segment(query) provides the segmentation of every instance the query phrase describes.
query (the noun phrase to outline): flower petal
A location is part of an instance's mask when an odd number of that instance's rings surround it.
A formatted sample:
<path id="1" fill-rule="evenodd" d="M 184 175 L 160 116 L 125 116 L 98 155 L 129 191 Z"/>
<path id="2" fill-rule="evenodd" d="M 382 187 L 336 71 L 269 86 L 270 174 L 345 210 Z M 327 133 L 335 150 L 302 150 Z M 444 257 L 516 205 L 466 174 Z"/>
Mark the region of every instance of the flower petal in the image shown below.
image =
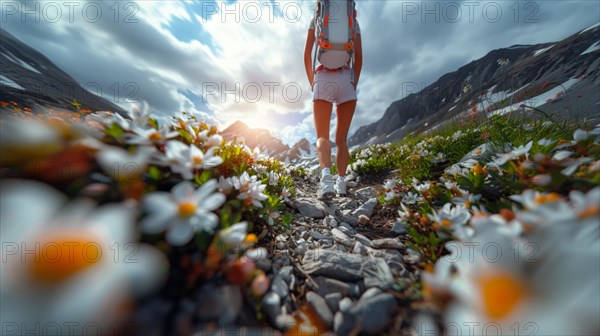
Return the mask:
<path id="1" fill-rule="evenodd" d="M 194 185 L 190 182 L 188 181 L 184 181 L 174 186 L 171 192 L 174 196 L 176 200 L 180 202 L 182 201 L 189 200 L 193 195 L 195 191 Z"/>
<path id="2" fill-rule="evenodd" d="M 215 193 L 209 197 L 204 200 L 200 205 L 199 203 L 199 208 L 201 208 L 207 211 L 212 211 L 218 208 L 225 202 L 226 198 L 223 194 L 219 193 Z"/>
<path id="3" fill-rule="evenodd" d="M 166 236 L 167 241 L 171 244 L 175 246 L 181 246 L 189 242 L 194 236 L 194 232 L 188 220 L 184 220 L 180 219 L 175 222 L 168 230 Z"/>
<path id="4" fill-rule="evenodd" d="M 148 216 L 144 218 L 140 221 L 142 231 L 149 234 L 159 233 L 165 230 L 174 217 L 172 213 L 164 212 L 158 212 Z"/>
<path id="5" fill-rule="evenodd" d="M 198 214 L 191 219 L 191 225 L 197 230 L 204 230 L 206 231 L 214 229 L 219 223 L 219 217 L 215 214 L 210 212 L 208 213 L 204 213 Z"/>
<path id="6" fill-rule="evenodd" d="M 199 202 L 208 196 L 217 189 L 218 185 L 218 184 L 216 179 L 211 179 L 203 184 L 200 188 L 195 191 L 195 194 Z"/>

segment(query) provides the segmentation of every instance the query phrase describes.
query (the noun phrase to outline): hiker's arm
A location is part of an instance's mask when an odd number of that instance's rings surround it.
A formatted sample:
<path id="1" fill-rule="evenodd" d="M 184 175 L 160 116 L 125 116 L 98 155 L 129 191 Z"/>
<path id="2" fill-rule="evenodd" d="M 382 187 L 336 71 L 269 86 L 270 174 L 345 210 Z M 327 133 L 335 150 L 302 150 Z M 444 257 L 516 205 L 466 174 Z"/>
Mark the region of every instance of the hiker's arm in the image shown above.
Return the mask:
<path id="1" fill-rule="evenodd" d="M 361 34 L 356 34 L 355 47 L 354 67 L 355 75 L 355 89 L 359 81 L 360 76 L 362 67 L 362 47 Z"/>
<path id="2" fill-rule="evenodd" d="M 304 61 L 306 73 L 310 84 L 312 88 L 314 77 L 312 59 L 312 53 L 315 40 L 315 33 L 314 29 L 309 29 L 307 35 L 305 48 L 304 55 Z"/>

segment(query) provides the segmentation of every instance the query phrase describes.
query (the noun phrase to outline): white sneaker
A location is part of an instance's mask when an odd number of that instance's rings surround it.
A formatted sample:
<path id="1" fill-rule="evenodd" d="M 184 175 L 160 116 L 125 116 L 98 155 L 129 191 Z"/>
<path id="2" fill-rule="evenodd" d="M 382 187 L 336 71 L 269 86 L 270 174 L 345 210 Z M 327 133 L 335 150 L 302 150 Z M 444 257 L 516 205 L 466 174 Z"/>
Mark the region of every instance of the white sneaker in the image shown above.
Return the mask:
<path id="1" fill-rule="evenodd" d="M 346 195 L 347 192 L 346 187 L 346 182 L 345 177 L 337 176 L 337 177 L 334 188 L 338 195 Z"/>
<path id="2" fill-rule="evenodd" d="M 332 199 L 335 195 L 334 182 L 334 178 L 332 175 L 328 174 L 323 174 L 325 175 L 322 175 L 320 180 L 319 199 L 324 200 L 328 200 Z"/>

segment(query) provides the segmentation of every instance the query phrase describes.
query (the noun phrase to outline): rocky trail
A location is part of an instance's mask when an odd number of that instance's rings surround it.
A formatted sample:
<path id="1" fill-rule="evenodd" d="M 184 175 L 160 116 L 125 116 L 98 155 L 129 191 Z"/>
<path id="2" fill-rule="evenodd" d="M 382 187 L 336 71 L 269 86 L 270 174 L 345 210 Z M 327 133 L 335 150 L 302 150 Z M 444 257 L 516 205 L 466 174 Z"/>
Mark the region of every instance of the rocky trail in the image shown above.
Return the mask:
<path id="1" fill-rule="evenodd" d="M 260 240 L 269 253 L 268 257 L 257 261 L 256 266 L 267 274 L 270 285 L 266 294 L 258 300 L 240 287 L 218 279 L 204 283 L 190 293 L 178 288 L 171 288 L 178 298 L 168 300 L 154 298 L 136 313 L 135 322 L 141 335 L 321 335 L 414 335 L 410 325 L 414 312 L 416 287 L 419 283 L 418 254 L 405 245 L 404 226 L 396 222 L 397 208 L 379 205 L 376 197 L 386 176 L 372 177 L 366 182 L 355 176 L 348 176 L 348 195 L 325 202 L 317 199 L 318 182 L 315 177 L 305 179 L 294 177 L 298 197 L 287 203 L 295 218 L 285 231 L 264 230 Z M 181 277 L 190 276 L 182 268 Z"/>
<path id="2" fill-rule="evenodd" d="M 330 201 L 317 200 L 318 183 L 314 177 L 307 181 L 297 180 L 298 197 L 293 201 L 298 213 L 288 232 L 277 235 L 273 242 L 271 271 L 273 275 L 270 291 L 264 296 L 261 307 L 269 323 L 278 329 L 291 334 L 311 335 L 333 333 L 337 335 L 368 334 L 372 335 L 405 333 L 411 300 L 410 293 L 405 292 L 418 282 L 418 271 L 415 265 L 419 260 L 419 255 L 402 243 L 403 229 L 401 223 L 395 224 L 396 211 L 379 205 L 377 199 L 377 189 L 382 183 L 360 182 L 360 177 L 348 176 L 348 196 L 336 197 Z"/>

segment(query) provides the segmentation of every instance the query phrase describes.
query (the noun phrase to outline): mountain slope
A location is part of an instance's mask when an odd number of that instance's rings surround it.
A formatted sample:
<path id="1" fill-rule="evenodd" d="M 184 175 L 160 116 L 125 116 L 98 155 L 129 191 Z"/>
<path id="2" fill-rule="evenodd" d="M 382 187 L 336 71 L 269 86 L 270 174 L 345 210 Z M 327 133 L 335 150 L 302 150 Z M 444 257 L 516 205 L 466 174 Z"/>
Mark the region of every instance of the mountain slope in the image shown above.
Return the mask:
<path id="1" fill-rule="evenodd" d="M 74 99 L 81 104 L 81 108 L 96 111 L 111 111 L 119 113 L 125 113 L 120 107 L 84 89 L 70 76 L 59 68 L 46 57 L 37 51 L 23 43 L 5 30 L 0 29 L 0 101 L 13 101 L 30 108 L 35 112 L 43 113 L 48 108 L 54 108 L 68 110 L 73 110 L 72 100 Z"/>
<path id="2" fill-rule="evenodd" d="M 302 139 L 291 147 L 285 144 L 279 139 L 272 135 L 270 131 L 266 129 L 255 129 L 251 128 L 242 122 L 238 120 L 226 128 L 221 133 L 224 138 L 229 140 L 234 138 L 243 139 L 248 147 L 253 148 L 258 147 L 262 153 L 265 153 L 272 157 L 282 161 L 295 162 L 304 158 L 311 158 L 315 156 L 314 145 L 311 145 L 306 139 Z"/>
<path id="3" fill-rule="evenodd" d="M 435 82 L 419 92 L 392 103 L 378 121 L 358 129 L 349 139 L 349 146 L 382 143 L 400 139 L 409 132 L 423 130 L 465 113 L 481 111 L 489 112 L 502 107 L 536 97 L 541 93 L 548 91 L 572 78 L 578 78 L 577 88 L 589 96 L 584 99 L 575 99 L 569 103 L 577 103 L 577 109 L 585 116 L 595 115 L 599 108 L 596 104 L 599 100 L 598 79 L 600 72 L 600 51 L 593 47 L 600 43 L 600 27 L 596 26 L 573 35 L 559 42 L 534 45 L 518 45 L 491 51 L 485 56 L 441 77 Z M 509 64 L 502 64 L 507 59 Z"/>

